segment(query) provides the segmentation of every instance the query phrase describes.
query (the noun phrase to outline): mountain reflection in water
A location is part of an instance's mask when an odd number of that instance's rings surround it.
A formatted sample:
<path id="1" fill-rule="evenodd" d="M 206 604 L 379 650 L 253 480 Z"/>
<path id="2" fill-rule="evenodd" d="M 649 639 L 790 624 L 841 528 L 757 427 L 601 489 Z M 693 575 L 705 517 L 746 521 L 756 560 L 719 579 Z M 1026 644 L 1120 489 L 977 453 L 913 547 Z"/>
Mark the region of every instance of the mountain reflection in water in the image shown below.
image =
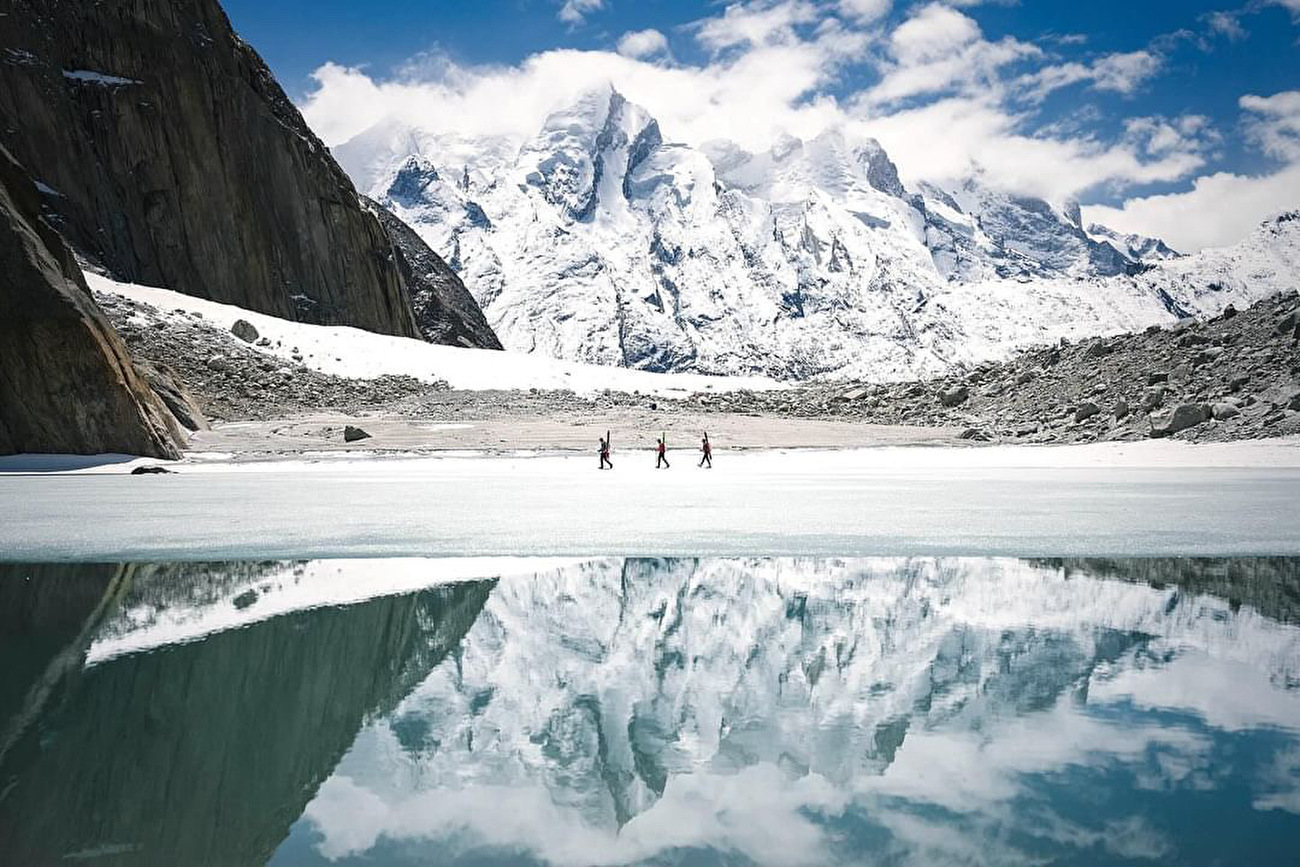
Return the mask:
<path id="1" fill-rule="evenodd" d="M 712 864 L 939 863 L 1294 863 L 1300 821 L 1300 560 L 1284 558 L 1041 561 L 890 558 L 867 560 L 344 561 L 96 565 L 0 564 L 0 863 L 205 864 L 406 863 Z"/>

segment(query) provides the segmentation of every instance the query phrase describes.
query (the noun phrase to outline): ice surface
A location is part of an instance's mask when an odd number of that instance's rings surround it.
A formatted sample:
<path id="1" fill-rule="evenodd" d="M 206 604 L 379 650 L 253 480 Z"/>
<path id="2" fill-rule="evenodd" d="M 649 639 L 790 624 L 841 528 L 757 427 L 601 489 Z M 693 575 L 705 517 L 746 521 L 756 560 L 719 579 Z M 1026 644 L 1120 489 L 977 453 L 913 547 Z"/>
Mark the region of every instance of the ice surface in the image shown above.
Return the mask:
<path id="1" fill-rule="evenodd" d="M 1208 447 L 1158 443 L 1097 447 L 952 449 L 924 448 L 823 452 L 716 453 L 715 470 L 696 469 L 691 452 L 676 453 L 673 470 L 655 471 L 652 452 L 614 451 L 615 471 L 599 472 L 595 456 L 565 457 L 376 459 L 246 464 L 215 462 L 176 465 L 171 475 L 0 475 L 0 499 L 9 505 L 0 530 L 0 558 L 30 560 L 383 556 L 811 555 L 944 554 L 1046 556 L 1300 554 L 1300 446 L 1290 441 Z"/>

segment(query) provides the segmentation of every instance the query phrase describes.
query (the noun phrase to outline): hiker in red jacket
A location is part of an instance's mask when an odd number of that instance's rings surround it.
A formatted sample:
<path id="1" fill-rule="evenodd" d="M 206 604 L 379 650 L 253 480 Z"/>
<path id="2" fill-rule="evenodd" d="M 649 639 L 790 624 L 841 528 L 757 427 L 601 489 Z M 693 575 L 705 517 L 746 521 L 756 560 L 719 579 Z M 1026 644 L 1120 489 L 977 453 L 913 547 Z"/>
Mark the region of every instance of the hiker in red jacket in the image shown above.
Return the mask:
<path id="1" fill-rule="evenodd" d="M 712 454 L 711 445 L 707 433 L 705 433 L 703 438 L 701 450 L 702 456 L 699 466 L 702 467 L 712 468 Z"/>
<path id="2" fill-rule="evenodd" d="M 661 468 L 671 468 L 666 457 L 666 445 L 662 437 L 657 440 L 657 456 L 656 469 Z"/>

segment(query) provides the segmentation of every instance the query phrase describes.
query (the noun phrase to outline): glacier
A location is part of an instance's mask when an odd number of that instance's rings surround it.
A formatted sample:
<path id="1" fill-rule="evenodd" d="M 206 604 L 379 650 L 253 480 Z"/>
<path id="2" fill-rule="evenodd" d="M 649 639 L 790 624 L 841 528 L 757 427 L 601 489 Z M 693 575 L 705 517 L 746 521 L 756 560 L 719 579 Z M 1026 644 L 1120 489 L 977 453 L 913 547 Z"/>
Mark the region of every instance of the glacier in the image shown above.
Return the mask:
<path id="1" fill-rule="evenodd" d="M 462 276 L 507 349 L 568 360 L 641 369 L 797 379 L 820 377 L 884 381 L 930 376 L 1057 340 L 1124 332 L 1245 304 L 1293 286 L 1300 269 L 1300 214 L 1281 214 L 1235 247 L 1180 256 L 1161 241 L 1084 224 L 1080 207 L 1000 192 L 985 182 L 977 169 L 959 185 L 905 184 L 880 144 L 832 129 L 808 141 L 785 136 L 756 154 L 726 140 L 691 146 L 668 139 L 655 118 L 611 88 L 600 88 L 550 116 L 533 137 L 461 135 L 450 129 L 426 130 L 389 118 L 333 150 L 359 189 L 399 215 Z"/>

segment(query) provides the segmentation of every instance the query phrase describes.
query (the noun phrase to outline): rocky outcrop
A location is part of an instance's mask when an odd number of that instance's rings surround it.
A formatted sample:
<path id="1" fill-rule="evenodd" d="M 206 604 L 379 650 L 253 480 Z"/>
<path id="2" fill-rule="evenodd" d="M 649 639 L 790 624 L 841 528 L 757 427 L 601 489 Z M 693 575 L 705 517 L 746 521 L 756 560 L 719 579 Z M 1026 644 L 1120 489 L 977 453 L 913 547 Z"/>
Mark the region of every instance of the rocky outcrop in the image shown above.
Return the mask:
<path id="1" fill-rule="evenodd" d="M 43 219 L 38 190 L 11 156 L 0 147 L 0 454 L 31 452 L 98 454 L 111 452 L 177 458 L 183 435 L 165 408 L 136 371 L 126 349 L 93 300 L 76 261 L 59 236 Z"/>
<path id="2" fill-rule="evenodd" d="M 394 247 L 396 261 L 409 291 L 417 326 L 427 340 L 434 343 L 477 348 L 500 350 L 502 345 L 486 319 L 480 307 L 457 274 L 405 222 L 373 200 L 364 199 L 366 206 L 380 221 Z"/>
<path id="3" fill-rule="evenodd" d="M 175 370 L 165 363 L 136 359 L 136 368 L 181 426 L 191 431 L 206 430 L 210 427 L 195 399 L 181 381 Z"/>
<path id="4" fill-rule="evenodd" d="M 313 323 L 350 325 L 385 333 L 417 337 L 418 333 L 392 247 L 377 220 L 360 206 L 354 187 L 304 121 L 256 52 L 235 34 L 216 0 L 136 0 L 130 3 L 81 3 L 64 0 L 11 0 L 0 33 L 0 116 L 22 120 L 0 125 L 0 139 L 40 182 L 46 204 L 57 214 L 59 229 L 76 249 L 123 280 L 156 285 L 274 315 Z"/>

